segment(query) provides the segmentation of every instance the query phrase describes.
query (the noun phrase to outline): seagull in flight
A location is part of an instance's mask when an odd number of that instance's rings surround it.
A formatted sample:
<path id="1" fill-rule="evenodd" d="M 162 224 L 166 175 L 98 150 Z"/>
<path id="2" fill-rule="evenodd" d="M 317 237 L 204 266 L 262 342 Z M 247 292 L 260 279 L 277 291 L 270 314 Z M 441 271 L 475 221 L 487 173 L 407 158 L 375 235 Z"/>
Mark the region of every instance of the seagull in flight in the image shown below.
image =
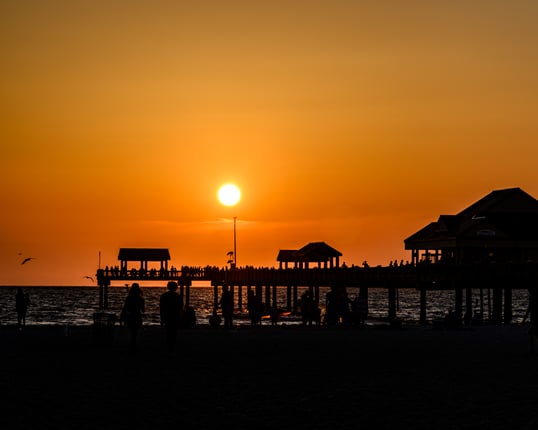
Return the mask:
<path id="1" fill-rule="evenodd" d="M 93 282 L 94 282 L 94 278 L 90 276 L 84 276 L 84 278 L 91 280 Z"/>
<path id="2" fill-rule="evenodd" d="M 23 265 L 32 260 L 36 258 L 30 257 L 28 257 L 24 259 L 21 263 L 21 265 Z"/>

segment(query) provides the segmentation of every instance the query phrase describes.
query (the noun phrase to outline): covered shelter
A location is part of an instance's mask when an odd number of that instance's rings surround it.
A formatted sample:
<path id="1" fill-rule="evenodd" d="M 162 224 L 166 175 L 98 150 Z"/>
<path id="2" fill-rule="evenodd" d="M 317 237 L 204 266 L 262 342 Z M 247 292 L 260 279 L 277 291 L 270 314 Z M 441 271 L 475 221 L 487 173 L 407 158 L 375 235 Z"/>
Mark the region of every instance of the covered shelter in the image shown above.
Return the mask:
<path id="1" fill-rule="evenodd" d="M 297 250 L 290 250 L 288 249 L 280 250 L 277 256 L 277 260 L 279 263 L 279 268 L 288 268 L 291 263 L 294 268 L 309 268 L 311 264 L 317 264 L 317 268 L 339 267 L 339 261 L 342 253 L 338 251 L 324 242 L 312 242 Z"/>
<path id="2" fill-rule="evenodd" d="M 538 262 L 538 201 L 519 188 L 506 188 L 508 189 L 495 190 L 455 215 L 440 215 L 437 221 L 430 223 L 404 240 L 405 249 L 411 251 L 413 264 L 445 262 L 459 264 L 472 264 L 489 262 L 510 263 Z"/>
<path id="3" fill-rule="evenodd" d="M 120 270 L 127 271 L 128 262 L 140 262 L 140 270 L 147 271 L 148 269 L 148 262 L 160 262 L 160 270 L 168 271 L 168 262 L 170 259 L 170 254 L 168 248 L 120 248 L 118 256 L 118 260 L 120 261 Z"/>

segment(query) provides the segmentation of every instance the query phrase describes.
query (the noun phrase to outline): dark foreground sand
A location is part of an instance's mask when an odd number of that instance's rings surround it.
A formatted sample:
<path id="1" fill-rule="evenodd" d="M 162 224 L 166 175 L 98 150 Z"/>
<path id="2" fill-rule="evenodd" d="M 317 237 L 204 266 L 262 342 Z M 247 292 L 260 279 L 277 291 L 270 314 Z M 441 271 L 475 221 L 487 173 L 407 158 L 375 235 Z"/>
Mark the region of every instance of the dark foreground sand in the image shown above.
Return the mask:
<path id="1" fill-rule="evenodd" d="M 113 344 L 97 346 L 92 341 L 92 327 L 73 328 L 70 336 L 64 336 L 63 327 L 27 327 L 21 335 L 12 327 L 0 327 L 2 400 L 0 429 L 214 429 L 220 427 L 235 429 L 389 429 L 538 429 L 538 357 L 529 355 L 526 327 L 515 326 L 486 326 L 451 331 L 420 327 L 349 329 L 336 329 L 281 326 L 214 331 L 204 328 L 181 331 L 177 354 L 171 355 L 164 351 L 163 333 L 159 327 L 145 328 L 141 335 L 136 355 L 127 354 L 125 328 L 116 327 Z"/>

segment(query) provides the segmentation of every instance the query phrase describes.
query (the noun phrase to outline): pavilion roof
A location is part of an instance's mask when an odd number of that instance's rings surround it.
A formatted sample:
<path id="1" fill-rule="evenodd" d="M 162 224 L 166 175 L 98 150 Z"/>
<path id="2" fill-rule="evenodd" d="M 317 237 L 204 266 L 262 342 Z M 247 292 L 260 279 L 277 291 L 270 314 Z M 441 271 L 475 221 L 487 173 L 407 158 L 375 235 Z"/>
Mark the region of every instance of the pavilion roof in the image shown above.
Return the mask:
<path id="1" fill-rule="evenodd" d="M 170 260 L 170 254 L 168 248 L 120 248 L 118 256 L 118 260 L 123 261 L 165 261 Z"/>
<path id="2" fill-rule="evenodd" d="M 455 246 L 457 241 L 465 240 L 468 245 L 479 240 L 482 244 L 485 240 L 506 241 L 538 241 L 538 201 L 519 188 L 508 188 L 492 192 L 455 215 L 441 215 L 436 222 L 430 223 L 404 240 L 406 249 L 422 249 Z"/>

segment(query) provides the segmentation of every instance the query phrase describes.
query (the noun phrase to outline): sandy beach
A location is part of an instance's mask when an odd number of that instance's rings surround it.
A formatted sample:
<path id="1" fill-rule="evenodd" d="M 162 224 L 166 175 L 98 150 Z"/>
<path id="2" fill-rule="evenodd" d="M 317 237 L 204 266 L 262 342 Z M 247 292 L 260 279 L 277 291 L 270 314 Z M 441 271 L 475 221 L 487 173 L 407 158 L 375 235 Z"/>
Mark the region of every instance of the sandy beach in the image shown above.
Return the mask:
<path id="1" fill-rule="evenodd" d="M 287 326 L 213 330 L 206 327 L 180 331 L 177 351 L 173 354 L 165 353 L 163 331 L 158 327 L 145 327 L 140 336 L 137 354 L 128 354 L 126 328 L 116 327 L 111 345 L 96 345 L 92 336 L 92 327 L 72 327 L 67 337 L 63 327 L 26 327 L 21 334 L 13 327 L 0 327 L 2 392 L 4 396 L 0 421 L 2 428 L 33 429 L 109 429 L 158 429 L 162 428 L 207 429 L 219 427 L 253 429 L 280 428 L 330 429 L 387 428 L 439 429 L 537 429 L 536 394 L 538 390 L 538 357 L 529 355 L 527 327 L 511 326 L 483 326 L 453 330 L 412 326 L 396 330 L 382 327 L 369 327 L 364 329 Z"/>

